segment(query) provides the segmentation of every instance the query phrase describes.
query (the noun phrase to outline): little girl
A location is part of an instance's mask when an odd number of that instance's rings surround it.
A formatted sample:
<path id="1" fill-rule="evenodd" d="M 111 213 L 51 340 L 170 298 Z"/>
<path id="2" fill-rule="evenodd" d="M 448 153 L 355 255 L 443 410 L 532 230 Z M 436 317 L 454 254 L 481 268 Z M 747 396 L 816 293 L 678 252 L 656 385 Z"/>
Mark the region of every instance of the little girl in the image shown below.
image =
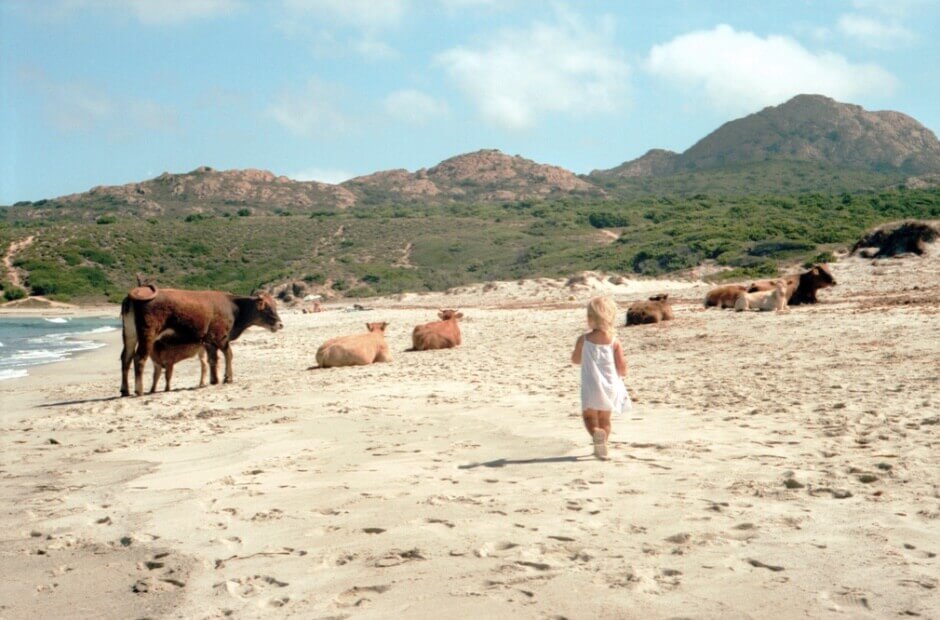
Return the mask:
<path id="1" fill-rule="evenodd" d="M 581 365 L 581 394 L 582 414 L 586 429 L 593 439 L 595 457 L 607 460 L 607 440 L 611 432 L 611 412 L 621 412 L 632 407 L 623 379 L 626 374 L 627 367 L 620 342 L 615 338 L 614 327 L 618 311 L 615 301 L 607 297 L 594 297 L 587 306 L 587 323 L 592 331 L 579 337 L 572 355 L 572 363 Z"/>

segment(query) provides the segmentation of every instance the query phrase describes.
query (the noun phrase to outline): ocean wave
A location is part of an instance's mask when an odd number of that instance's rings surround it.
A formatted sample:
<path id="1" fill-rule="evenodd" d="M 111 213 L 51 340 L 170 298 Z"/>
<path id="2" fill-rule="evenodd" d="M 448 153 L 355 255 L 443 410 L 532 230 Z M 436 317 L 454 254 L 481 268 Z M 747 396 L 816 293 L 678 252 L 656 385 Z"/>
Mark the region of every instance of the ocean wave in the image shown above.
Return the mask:
<path id="1" fill-rule="evenodd" d="M 80 333 L 90 334 L 105 333 L 117 330 L 119 328 L 112 326 L 103 326 L 84 332 Z"/>
<path id="2" fill-rule="evenodd" d="M 24 368 L 12 368 L 8 369 L 0 369 L 0 381 L 4 380 L 24 377 L 28 375 L 28 371 Z"/>
<path id="3" fill-rule="evenodd" d="M 67 323 L 69 319 L 62 317 L 55 317 L 53 318 L 45 318 L 44 320 L 48 322 L 53 323 L 60 324 Z"/>

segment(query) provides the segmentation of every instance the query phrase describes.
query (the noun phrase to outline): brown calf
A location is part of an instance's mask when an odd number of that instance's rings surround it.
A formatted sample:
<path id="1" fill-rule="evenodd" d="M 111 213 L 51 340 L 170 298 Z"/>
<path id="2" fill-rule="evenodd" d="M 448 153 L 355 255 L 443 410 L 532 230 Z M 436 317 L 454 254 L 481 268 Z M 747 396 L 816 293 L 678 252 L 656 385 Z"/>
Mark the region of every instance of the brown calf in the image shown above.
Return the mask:
<path id="1" fill-rule="evenodd" d="M 199 388 L 205 386 L 209 368 L 208 357 L 205 346 L 201 344 L 176 344 L 167 340 L 157 340 L 154 344 L 152 359 L 154 367 L 152 387 L 149 393 L 155 393 L 160 378 L 161 372 L 165 370 L 165 391 L 170 391 L 171 381 L 175 364 L 191 357 L 198 356 L 201 369 Z"/>
<path id="2" fill-rule="evenodd" d="M 668 294 L 658 294 L 660 295 L 651 296 L 648 301 L 642 301 L 634 303 L 629 307 L 626 318 L 626 325 L 633 325 L 659 323 L 659 322 L 673 320 L 674 317 L 671 305 L 668 301 Z"/>
<path id="3" fill-rule="evenodd" d="M 747 292 L 747 287 L 735 284 L 729 284 L 709 290 L 705 298 L 704 303 L 705 307 L 734 308 L 736 300 L 741 293 Z"/>
<path id="4" fill-rule="evenodd" d="M 418 351 L 451 348 L 461 345 L 461 335 L 458 320 L 463 317 L 463 313 L 452 310 L 439 310 L 438 315 L 441 320 L 421 325 L 415 327 L 412 335 L 413 345 L 413 350 Z"/>

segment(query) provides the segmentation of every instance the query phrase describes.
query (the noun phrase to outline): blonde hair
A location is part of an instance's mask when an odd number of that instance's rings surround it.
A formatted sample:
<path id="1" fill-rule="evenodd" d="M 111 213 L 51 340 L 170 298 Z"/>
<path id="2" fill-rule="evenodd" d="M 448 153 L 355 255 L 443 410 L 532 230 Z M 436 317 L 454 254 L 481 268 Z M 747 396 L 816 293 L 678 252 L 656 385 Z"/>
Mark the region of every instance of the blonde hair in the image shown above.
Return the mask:
<path id="1" fill-rule="evenodd" d="M 613 332 L 615 322 L 617 318 L 618 308 L 615 302 L 609 297 L 599 296 L 590 300 L 587 309 L 587 318 L 588 324 L 591 328 L 609 333 Z"/>

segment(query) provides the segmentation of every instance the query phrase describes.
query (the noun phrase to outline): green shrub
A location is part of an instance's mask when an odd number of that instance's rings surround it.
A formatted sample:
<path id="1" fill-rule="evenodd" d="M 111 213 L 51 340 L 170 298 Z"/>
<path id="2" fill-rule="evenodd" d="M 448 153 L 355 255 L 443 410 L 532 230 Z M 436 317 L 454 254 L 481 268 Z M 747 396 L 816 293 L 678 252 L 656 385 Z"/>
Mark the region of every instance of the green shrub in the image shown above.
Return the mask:
<path id="1" fill-rule="evenodd" d="M 240 217 L 247 217 L 251 215 L 252 213 L 251 209 L 247 208 L 242 208 L 237 211 L 237 215 Z"/>
<path id="2" fill-rule="evenodd" d="M 630 219 L 627 215 L 610 212 L 593 212 L 588 215 L 588 223 L 595 228 L 611 228 L 628 226 L 630 223 Z"/>
<path id="3" fill-rule="evenodd" d="M 4 286 L 3 294 L 5 301 L 12 301 L 20 299 L 27 297 L 27 292 L 22 288 L 10 285 Z"/>
<path id="4" fill-rule="evenodd" d="M 117 220 L 116 216 L 110 215 L 101 215 L 96 220 L 96 224 L 101 225 L 105 225 L 114 224 Z"/>

